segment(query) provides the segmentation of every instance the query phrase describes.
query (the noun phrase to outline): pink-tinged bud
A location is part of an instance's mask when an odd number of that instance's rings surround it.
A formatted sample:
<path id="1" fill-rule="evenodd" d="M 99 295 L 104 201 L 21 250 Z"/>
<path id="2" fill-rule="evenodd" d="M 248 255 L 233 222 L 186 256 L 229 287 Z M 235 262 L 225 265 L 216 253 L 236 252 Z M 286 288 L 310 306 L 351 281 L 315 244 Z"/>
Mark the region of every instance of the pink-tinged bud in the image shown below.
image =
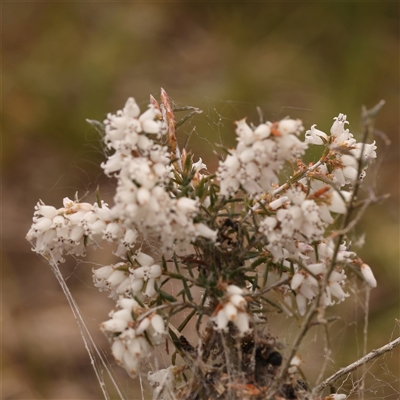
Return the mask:
<path id="1" fill-rule="evenodd" d="M 366 283 L 371 287 L 373 288 L 377 286 L 377 282 L 370 267 L 366 264 L 362 264 L 361 268 L 361 272 L 364 278 Z"/>

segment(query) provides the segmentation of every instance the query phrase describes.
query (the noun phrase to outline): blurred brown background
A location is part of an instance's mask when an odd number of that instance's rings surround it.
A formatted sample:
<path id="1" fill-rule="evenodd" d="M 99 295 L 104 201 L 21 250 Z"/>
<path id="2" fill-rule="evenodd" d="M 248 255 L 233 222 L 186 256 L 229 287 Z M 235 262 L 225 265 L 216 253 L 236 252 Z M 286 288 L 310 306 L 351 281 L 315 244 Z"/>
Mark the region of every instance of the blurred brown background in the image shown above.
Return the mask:
<path id="1" fill-rule="evenodd" d="M 24 237 L 30 225 L 34 206 L 38 199 L 59 207 L 64 196 L 73 197 L 76 191 L 91 202 L 96 185 L 101 185 L 104 198 L 112 200 L 113 185 L 102 174 L 99 164 L 104 160 L 101 137 L 85 122 L 86 118 L 102 120 L 106 113 L 121 108 L 128 96 L 134 96 L 144 110 L 150 93 L 157 97 L 161 86 L 180 104 L 197 106 L 204 110 L 181 129 L 182 144 L 190 134 L 189 147 L 204 158 L 212 171 L 216 164 L 210 143 L 234 144 L 234 121 L 247 115 L 249 121 L 257 122 L 256 106 L 260 106 L 269 120 L 289 116 L 302 118 L 307 129 L 313 123 L 326 132 L 339 112 L 347 113 L 352 133 L 359 134 L 360 105 L 372 106 L 384 98 L 386 103 L 377 120 L 376 127 L 390 138 L 392 144 L 386 150 L 378 137 L 378 170 L 372 165 L 368 182 L 377 194 L 391 193 L 386 203 L 372 206 L 357 231 L 366 233 L 366 245 L 359 254 L 373 269 L 380 285 L 371 293 L 369 350 L 381 346 L 400 333 L 395 321 L 399 316 L 399 2 L 219 2 L 214 3 L 168 2 L 147 3 L 131 2 L 2 2 L 3 59 L 2 64 L 2 247 L 2 399 L 98 399 L 102 397 L 77 327 L 62 291 L 47 264 L 32 252 Z M 97 342 L 108 352 L 108 345 L 97 329 L 113 306 L 113 302 L 93 288 L 90 275 L 94 263 L 106 264 L 114 261 L 107 248 L 92 255 L 86 264 L 68 260 L 61 268 Z M 349 298 L 336 313 L 343 312 L 343 319 L 336 324 L 333 336 L 337 361 L 327 371 L 346 365 L 362 354 L 363 311 Z M 399 399 L 400 354 L 398 350 L 369 367 L 365 399 Z M 141 398 L 138 384 L 119 371 L 120 383 L 130 399 Z M 317 375 L 322 353 L 315 349 L 315 359 L 307 359 L 311 378 Z"/>

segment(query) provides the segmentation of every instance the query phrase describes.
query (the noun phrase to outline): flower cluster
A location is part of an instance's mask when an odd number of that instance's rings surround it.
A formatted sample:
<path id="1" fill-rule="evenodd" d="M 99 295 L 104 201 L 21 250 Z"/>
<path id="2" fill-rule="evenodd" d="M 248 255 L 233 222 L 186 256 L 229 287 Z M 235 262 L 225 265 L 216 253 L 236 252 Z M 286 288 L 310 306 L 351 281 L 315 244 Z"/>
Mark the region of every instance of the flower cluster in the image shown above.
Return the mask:
<path id="1" fill-rule="evenodd" d="M 93 204 L 66 199 L 59 210 L 40 201 L 35 208 L 33 223 L 27 235 L 35 250 L 53 264 L 62 262 L 65 255 L 84 256 L 87 246 L 99 246 L 102 241 L 113 243 L 117 262 L 93 270 L 93 285 L 117 301 L 118 310 L 110 313 L 110 319 L 101 324 L 101 329 L 108 338 L 116 361 L 134 378 L 140 373 L 142 360 L 167 337 L 174 345 L 185 364 L 154 371 L 147 376 L 157 399 L 173 399 L 178 390 L 182 398 L 207 398 L 230 399 L 232 388 L 241 388 L 246 381 L 258 394 L 275 387 L 275 380 L 280 380 L 280 392 L 301 399 L 307 391 L 296 383 L 300 360 L 288 358 L 281 377 L 278 372 L 284 358 L 276 341 L 264 327 L 267 313 L 280 308 L 289 316 L 300 318 L 315 315 L 306 311 L 320 310 L 345 300 L 349 295 L 346 287 L 348 280 L 358 274 L 370 288 L 378 285 L 371 268 L 346 246 L 350 239 L 355 195 L 370 163 L 376 156 L 376 144 L 359 143 L 346 127 L 346 115 L 335 117 L 329 135 L 313 126 L 305 132 L 301 121 L 288 118 L 255 126 L 247 124 L 245 119 L 236 122 L 237 145 L 219 165 L 215 174 L 209 173 L 201 158 L 195 163 L 192 154 L 179 150 L 175 131 L 178 127 L 167 95 L 163 91 L 160 106 L 153 97 L 148 108 L 143 114 L 133 98 L 129 98 L 122 110 L 108 115 L 102 126 L 109 157 L 101 166 L 108 177 L 116 179 L 115 203 L 110 207 L 100 200 Z M 197 318 L 198 346 L 192 346 L 182 333 L 192 318 Z M 322 146 L 322 154 L 317 162 L 306 165 L 301 158 L 310 146 Z M 171 317 L 187 312 L 178 329 L 173 326 Z M 191 383 L 177 389 L 176 382 L 180 380 Z M 235 376 L 240 376 L 241 382 L 225 382 Z M 150 256 L 147 249 L 149 243 L 154 247 Z M 282 281 L 270 278 L 279 274 Z M 228 365 L 228 360 L 235 360 L 234 365 Z M 312 326 L 310 319 L 304 326 Z"/>
<path id="2" fill-rule="evenodd" d="M 324 196 L 316 196 L 316 192 L 312 192 L 307 195 L 306 189 L 302 184 L 286 191 L 283 196 L 269 203 L 269 208 L 272 214 L 260 222 L 259 231 L 265 235 L 268 241 L 267 248 L 271 253 L 275 260 L 281 260 L 292 256 L 296 257 L 300 256 L 299 251 L 299 244 L 311 244 L 324 238 L 324 234 L 327 227 L 333 220 L 330 211 L 342 214 L 346 212 L 346 208 L 343 198 L 347 197 L 347 193 L 341 193 L 341 196 L 330 189 L 324 192 Z"/>
<path id="3" fill-rule="evenodd" d="M 215 324 L 215 330 L 228 332 L 228 323 L 233 322 L 241 336 L 249 332 L 250 331 L 249 324 L 249 316 L 247 312 L 247 301 L 243 296 L 244 290 L 234 285 L 229 285 L 226 289 L 226 297 L 225 303 L 221 304 L 215 311 L 216 315 L 211 318 Z"/>
<path id="4" fill-rule="evenodd" d="M 151 103 L 149 109 L 139 116 L 140 110 L 134 99 L 129 98 L 123 109 L 114 114 L 109 114 L 105 122 L 105 141 L 108 147 L 115 151 L 102 166 L 107 175 L 115 175 L 118 180 L 116 192 L 114 199 L 115 205 L 110 211 L 114 218 L 122 221 L 127 229 L 139 230 L 142 234 L 159 240 L 164 250 L 185 251 L 190 243 L 200 236 L 210 239 L 215 241 L 216 233 L 203 224 L 192 222 L 199 212 L 199 203 L 195 198 L 181 197 L 179 193 L 173 193 L 165 188 L 171 181 L 173 176 L 168 148 L 160 143 L 160 139 L 167 133 L 167 127 L 160 110 Z M 206 167 L 200 160 L 197 169 Z"/>
<path id="5" fill-rule="evenodd" d="M 149 310 L 141 308 L 135 299 L 121 298 L 116 302 L 120 309 L 110 313 L 110 319 L 101 324 L 101 329 L 109 338 L 113 355 L 119 365 L 125 368 L 125 369 L 131 377 L 136 377 L 141 359 L 150 354 L 152 345 L 160 343 L 166 335 L 166 331 L 163 319 L 160 315 L 155 313 L 145 316 L 145 313 Z"/>
<path id="6" fill-rule="evenodd" d="M 111 292 L 109 296 L 115 299 L 122 295 L 128 297 L 132 295 L 142 297 L 142 289 L 143 291 L 144 299 L 151 298 L 157 294 L 156 285 L 160 278 L 162 272 L 160 266 L 154 263 L 154 259 L 150 256 L 140 251 L 138 253 L 130 257 L 130 262 L 120 262 L 114 265 L 105 266 L 98 269 L 93 269 L 93 278 L 95 286 L 101 291 L 106 291 Z"/>
<path id="7" fill-rule="evenodd" d="M 331 179 L 337 186 L 341 187 L 347 184 L 353 185 L 358 179 L 362 179 L 365 175 L 365 171 L 368 165 L 376 156 L 376 148 L 375 141 L 371 144 L 361 143 L 357 143 L 352 133 L 349 132 L 349 129 L 345 129 L 345 125 L 349 123 L 345 114 L 339 114 L 339 116 L 334 118 L 334 122 L 330 130 L 331 136 L 315 128 L 316 125 L 313 125 L 310 130 L 306 131 L 305 137 L 305 141 L 310 144 L 319 145 L 329 144 L 331 151 L 327 157 L 325 163 L 320 167 L 320 171 L 325 174 L 329 175 L 328 171 L 331 170 Z M 360 174 L 358 170 L 358 165 L 360 161 L 364 164 Z"/>
<path id="8" fill-rule="evenodd" d="M 73 201 L 68 198 L 64 198 L 62 207 L 58 209 L 52 206 L 46 205 L 41 201 L 38 202 L 35 208 L 33 223 L 26 237 L 33 245 L 33 251 L 43 256 L 50 262 L 64 262 L 63 255 L 68 254 L 79 256 L 85 255 L 85 247 L 91 245 L 97 247 L 102 240 L 112 241 L 123 245 L 124 230 L 118 222 L 111 222 L 110 210 L 106 203 L 97 204 L 81 203 L 77 201 Z"/>
<path id="9" fill-rule="evenodd" d="M 271 185 L 278 183 L 277 174 L 281 169 L 285 161 L 291 160 L 302 155 L 307 147 L 307 143 L 300 141 L 297 136 L 304 130 L 300 120 L 285 119 L 277 123 L 266 122 L 252 129 L 244 120 L 238 121 L 236 131 L 238 143 L 237 148 L 230 151 L 226 159 L 220 163 L 217 173 L 220 183 L 220 193 L 224 196 L 234 196 L 241 188 L 251 195 L 256 196 L 271 190 Z"/>

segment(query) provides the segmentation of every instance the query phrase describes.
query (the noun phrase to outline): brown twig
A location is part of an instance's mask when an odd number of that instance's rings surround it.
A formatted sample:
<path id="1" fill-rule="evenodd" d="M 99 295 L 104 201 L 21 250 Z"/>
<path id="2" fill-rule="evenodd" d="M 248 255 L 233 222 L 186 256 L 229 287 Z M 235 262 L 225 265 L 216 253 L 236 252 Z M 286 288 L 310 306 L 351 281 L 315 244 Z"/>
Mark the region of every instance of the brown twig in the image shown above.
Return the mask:
<path id="1" fill-rule="evenodd" d="M 169 146 L 172 158 L 177 160 L 178 169 L 182 169 L 180 152 L 177 140 L 175 127 L 176 123 L 174 114 L 171 106 L 169 97 L 166 91 L 161 87 L 161 100 L 163 108 L 163 116 L 167 123 L 168 127 L 168 136 Z"/>
<path id="2" fill-rule="evenodd" d="M 314 395 L 317 395 L 323 391 L 327 387 L 331 385 L 343 376 L 350 373 L 355 370 L 369 362 L 379 357 L 392 350 L 400 344 L 400 336 L 398 338 L 379 348 L 372 351 L 363 357 L 351 364 L 346 367 L 342 368 L 334 374 L 328 378 L 323 381 L 322 383 L 315 387 L 313 391 Z"/>

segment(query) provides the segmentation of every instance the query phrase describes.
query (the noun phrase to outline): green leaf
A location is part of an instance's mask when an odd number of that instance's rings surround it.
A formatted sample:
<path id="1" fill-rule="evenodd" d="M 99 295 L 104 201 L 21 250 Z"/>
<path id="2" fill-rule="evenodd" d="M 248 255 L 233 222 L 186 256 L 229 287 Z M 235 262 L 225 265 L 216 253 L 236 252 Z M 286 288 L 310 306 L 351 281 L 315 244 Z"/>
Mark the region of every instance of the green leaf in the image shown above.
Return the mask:
<path id="1" fill-rule="evenodd" d="M 177 302 L 177 299 L 171 295 L 167 293 L 160 289 L 159 288 L 158 292 L 161 297 L 166 300 L 170 302 Z"/>

